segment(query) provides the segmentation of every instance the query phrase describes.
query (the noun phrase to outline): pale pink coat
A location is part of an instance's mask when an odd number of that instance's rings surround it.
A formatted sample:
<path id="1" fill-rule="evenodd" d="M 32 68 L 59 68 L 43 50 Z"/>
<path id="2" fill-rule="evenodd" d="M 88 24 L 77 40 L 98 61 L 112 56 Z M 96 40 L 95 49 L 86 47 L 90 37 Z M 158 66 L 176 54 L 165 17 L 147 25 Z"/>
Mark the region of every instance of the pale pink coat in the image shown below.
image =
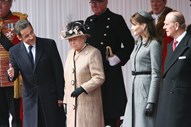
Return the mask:
<path id="1" fill-rule="evenodd" d="M 75 58 L 76 64 L 76 71 L 77 87 L 81 87 L 88 93 L 83 93 L 77 97 L 77 114 L 76 118 L 77 126 L 75 127 L 104 127 L 103 108 L 102 108 L 101 87 L 105 79 L 103 67 L 102 58 L 100 52 L 95 48 L 89 45 L 88 44 L 78 55 L 77 53 Z M 74 51 L 73 49 L 69 51 L 66 61 L 64 69 L 65 87 L 65 92 L 64 101 L 67 105 L 67 127 L 74 127 L 75 114 L 75 110 L 73 109 L 75 104 L 75 99 L 70 96 L 72 92 L 74 89 L 74 85 L 72 85 L 72 80 L 74 80 L 74 75 L 73 71 L 74 65 L 73 59 Z"/>

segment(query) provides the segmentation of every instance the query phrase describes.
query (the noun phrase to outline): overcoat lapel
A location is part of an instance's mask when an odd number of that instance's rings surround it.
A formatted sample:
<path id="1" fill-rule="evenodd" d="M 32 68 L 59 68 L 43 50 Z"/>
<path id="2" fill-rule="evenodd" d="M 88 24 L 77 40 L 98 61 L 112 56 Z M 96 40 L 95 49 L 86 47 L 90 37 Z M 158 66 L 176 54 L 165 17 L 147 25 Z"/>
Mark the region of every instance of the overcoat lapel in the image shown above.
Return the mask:
<path id="1" fill-rule="evenodd" d="M 42 55 L 42 48 L 43 50 L 42 46 L 43 47 L 41 42 L 40 42 L 38 38 L 36 40 L 36 54 L 35 61 L 34 70 L 35 70 L 41 55 Z"/>
<path id="2" fill-rule="evenodd" d="M 171 47 L 168 47 L 169 51 L 168 49 L 169 54 L 166 59 L 165 65 L 166 64 L 164 72 L 164 77 L 165 75 L 172 66 L 176 61 L 177 59 L 178 61 L 178 57 L 181 56 L 182 52 L 183 54 L 184 52 L 188 47 L 187 42 L 188 44 L 189 36 L 188 37 L 186 33 L 185 37 L 184 37 L 176 48 L 176 49 L 173 53 L 172 48 L 172 42 L 169 46 Z"/>
<path id="3" fill-rule="evenodd" d="M 142 45 L 142 43 L 141 39 L 139 39 L 135 48 L 135 58 L 137 54 Z"/>
<path id="4" fill-rule="evenodd" d="M 20 50 L 19 51 L 20 55 L 18 56 L 21 56 L 21 60 L 24 62 L 26 62 L 28 65 L 29 68 L 30 66 L 32 70 L 31 62 L 28 54 L 26 48 L 23 43 L 24 42 L 20 42 Z M 24 61 L 23 61 L 23 60 L 24 60 Z"/>

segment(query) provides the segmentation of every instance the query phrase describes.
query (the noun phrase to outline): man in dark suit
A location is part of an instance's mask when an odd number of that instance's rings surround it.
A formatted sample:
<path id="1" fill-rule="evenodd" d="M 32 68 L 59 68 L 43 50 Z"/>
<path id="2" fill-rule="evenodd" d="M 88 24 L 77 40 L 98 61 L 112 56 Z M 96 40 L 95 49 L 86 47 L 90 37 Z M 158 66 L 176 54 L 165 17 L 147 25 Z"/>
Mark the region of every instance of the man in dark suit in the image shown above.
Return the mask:
<path id="1" fill-rule="evenodd" d="M 163 83 L 162 88 L 160 93 L 158 109 L 155 127 L 190 127 L 191 125 L 191 85 L 190 81 L 191 73 L 191 35 L 188 34 L 185 29 L 186 29 L 185 21 L 184 17 L 180 12 L 176 11 L 171 11 L 173 12 L 168 13 L 165 19 L 163 28 L 166 30 L 167 36 L 171 36 L 174 40 L 170 44 L 169 43 L 167 56 L 165 64 L 163 79 Z"/>
<path id="2" fill-rule="evenodd" d="M 105 125 L 108 125 L 112 127 L 119 127 L 119 122 L 120 116 L 124 115 L 125 108 L 126 106 L 127 100 L 124 83 L 122 71 L 122 66 L 126 64 L 130 57 L 130 55 L 134 47 L 134 40 L 122 16 L 112 12 L 107 8 L 108 0 L 91 0 L 90 2 L 91 8 L 94 14 L 86 19 L 85 23 L 87 27 L 88 34 L 92 35 L 87 41 L 88 43 L 97 48 L 101 51 L 106 79 L 104 84 L 102 85 L 102 89 L 103 109 L 104 113 Z"/>
<path id="3" fill-rule="evenodd" d="M 13 82 L 17 77 L 20 72 L 23 79 L 23 96 L 24 118 L 24 127 L 65 127 L 65 116 L 63 108 L 64 85 L 63 72 L 63 68 L 61 60 L 54 40 L 36 37 L 32 26 L 29 21 L 25 20 L 20 20 L 15 24 L 15 29 L 17 36 L 21 41 L 18 45 L 15 46 L 10 49 L 10 63 L 9 68 L 7 72 L 8 74 L 8 79 Z M 28 49 L 28 48 L 32 46 L 32 49 Z"/>

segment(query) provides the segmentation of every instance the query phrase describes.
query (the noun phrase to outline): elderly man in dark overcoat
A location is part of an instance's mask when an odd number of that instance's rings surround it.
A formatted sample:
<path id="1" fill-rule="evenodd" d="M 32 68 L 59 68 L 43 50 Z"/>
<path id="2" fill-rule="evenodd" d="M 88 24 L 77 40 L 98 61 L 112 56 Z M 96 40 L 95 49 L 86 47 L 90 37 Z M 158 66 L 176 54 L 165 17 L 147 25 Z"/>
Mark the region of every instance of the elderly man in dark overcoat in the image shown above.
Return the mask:
<path id="1" fill-rule="evenodd" d="M 158 108 L 155 127 L 190 127 L 191 125 L 191 84 L 190 80 L 191 70 L 191 35 L 186 32 L 186 28 L 184 16 L 179 12 L 177 11 L 173 11 L 169 13 L 168 13 L 165 19 L 163 28 L 166 30 L 167 36 L 173 37 L 173 41 L 168 45 L 168 50 L 167 57 L 165 62 L 163 78 L 163 83 L 159 99 Z"/>

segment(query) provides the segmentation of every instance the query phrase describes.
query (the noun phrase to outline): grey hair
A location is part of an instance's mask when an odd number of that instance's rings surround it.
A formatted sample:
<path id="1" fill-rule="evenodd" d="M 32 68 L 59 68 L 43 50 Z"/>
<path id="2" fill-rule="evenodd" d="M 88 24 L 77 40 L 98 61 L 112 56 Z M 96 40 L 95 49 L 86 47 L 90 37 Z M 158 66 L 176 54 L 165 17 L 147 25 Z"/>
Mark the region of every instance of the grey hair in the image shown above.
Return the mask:
<path id="1" fill-rule="evenodd" d="M 182 13 L 179 12 L 175 10 L 171 12 L 169 12 L 173 14 L 173 19 L 172 20 L 179 23 L 181 28 L 186 29 L 186 26 L 185 19 Z"/>
<path id="2" fill-rule="evenodd" d="M 22 19 L 20 21 L 19 19 L 15 25 L 15 29 L 14 29 L 16 33 L 16 34 L 20 36 L 21 35 L 20 31 L 28 27 L 29 26 L 33 27 L 32 26 L 31 24 L 28 20 Z"/>

